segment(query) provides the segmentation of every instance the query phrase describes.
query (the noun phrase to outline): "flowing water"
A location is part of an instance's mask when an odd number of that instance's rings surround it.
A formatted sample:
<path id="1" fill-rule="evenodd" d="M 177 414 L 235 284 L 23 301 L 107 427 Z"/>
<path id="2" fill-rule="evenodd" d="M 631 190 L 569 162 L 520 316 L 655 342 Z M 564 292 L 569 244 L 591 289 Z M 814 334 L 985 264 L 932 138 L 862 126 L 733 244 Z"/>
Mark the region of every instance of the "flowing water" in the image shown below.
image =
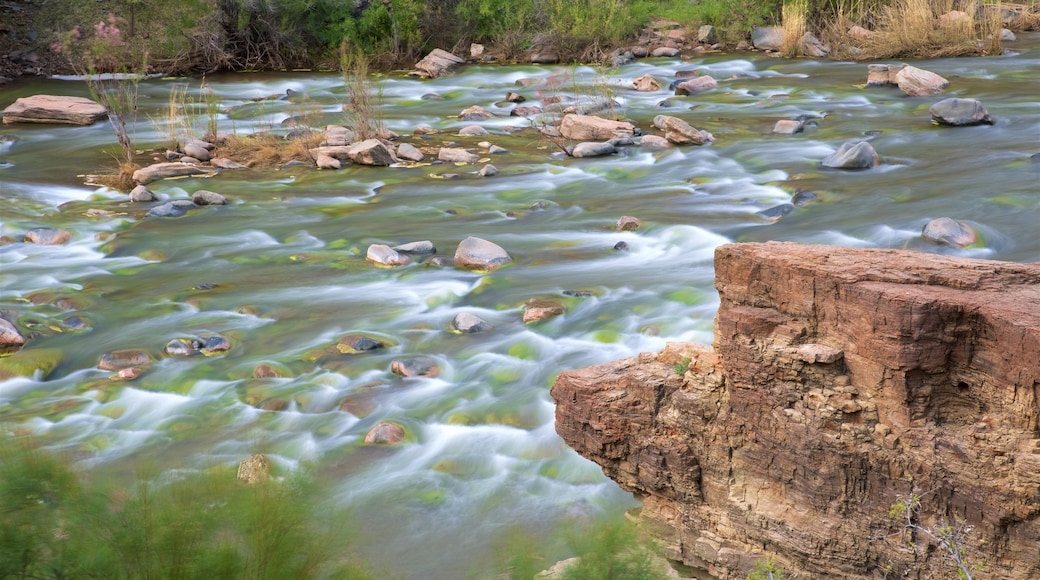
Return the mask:
<path id="1" fill-rule="evenodd" d="M 477 165 L 434 164 L 321 171 L 305 167 L 227 171 L 213 177 L 169 180 L 149 186 L 164 199 L 185 199 L 200 188 L 220 192 L 232 200 L 228 206 L 199 208 L 180 218 L 144 217 L 148 204 L 129 204 L 124 193 L 82 185 L 83 176 L 106 164 L 114 139 L 109 127 L 5 126 L 0 130 L 0 198 L 3 205 L 0 304 L 33 338 L 21 353 L 54 362 L 52 372 L 0 382 L 0 421 L 73 456 L 81 467 L 126 472 L 143 461 L 182 469 L 234 464 L 257 451 L 269 454 L 279 472 L 314 465 L 329 495 L 349 507 L 362 525 L 356 545 L 371 565 L 399 578 L 489 577 L 503 542 L 524 534 L 550 556 L 567 556 L 553 534 L 570 521 L 613 521 L 638 503 L 555 435 L 549 387 L 558 372 L 659 349 L 672 340 L 711 341 L 714 310 L 712 250 L 723 242 L 776 240 L 913 250 L 1012 261 L 1040 261 L 1040 150 L 1040 35 L 1025 33 L 1007 56 L 914 62 L 952 80 L 946 95 L 981 99 L 997 125 L 949 129 L 931 125 L 927 108 L 940 98 L 910 98 L 895 89 L 865 89 L 866 64 L 773 59 L 755 54 L 708 55 L 692 60 L 648 59 L 609 72 L 587 67 L 471 66 L 443 79 L 423 81 L 396 74 L 371 79 L 382 95 L 384 123 L 420 147 L 453 140 L 482 154 L 485 140 L 510 152 L 488 157 L 501 173 L 480 178 Z M 186 87 L 200 133 L 208 101 L 218 106 L 221 131 L 278 131 L 292 114 L 342 123 L 343 81 L 337 74 L 231 74 L 199 80 L 157 79 L 144 82 L 136 137 L 141 145 L 159 144 L 173 130 L 165 116 L 171 89 Z M 530 98 L 614 95 L 623 114 L 649 132 L 654 114 L 672 114 L 716 135 L 715 145 L 651 150 L 628 146 L 609 158 L 554 160 L 552 146 L 502 101 L 511 90 Z M 510 252 L 513 263 L 488 275 L 416 263 L 393 270 L 365 262 L 368 244 L 429 240 L 446 256 L 468 235 L 488 239 Z M 678 70 L 695 69 L 721 80 L 719 89 L 689 98 L 627 90 L 625 84 L 648 72 L 667 84 Z M 980 244 L 963 250 L 921 240 L 922 225 L 942 215 L 965 221 L 980 233 Z M 884 163 L 865 172 L 824 169 L 819 160 L 853 139 L 869 139 Z M 157 358 L 138 379 L 120 383 L 96 368 L 101 354 L 141 347 Z M 45 79 L 0 86 L 0 107 L 29 94 L 86 94 L 81 81 Z M 232 341 L 227 354 L 179 358 L 162 355 L 168 340 L 217 335 Z M 400 378 L 389 371 L 392 360 L 422 355 L 435 358 L 442 370 L 437 378 Z M 530 298 L 555 298 L 568 307 L 564 316 L 528 325 L 521 323 L 522 305 Z M 500 115 L 482 123 L 492 134 L 477 139 L 452 136 L 467 123 L 456 115 L 473 104 Z M 379 338 L 390 348 L 359 355 L 338 354 L 334 344 L 348 332 Z M 382 420 L 404 426 L 408 439 L 397 446 L 364 445 L 365 433 Z M 73 238 L 59 247 L 21 243 L 24 233 L 35 227 L 64 228 Z M 460 311 L 478 314 L 494 327 L 478 334 L 451 334 L 447 325 Z M 770 133 L 776 120 L 811 116 L 807 132 L 789 137 Z M 800 189 L 817 197 L 775 221 L 758 214 L 791 201 Z M 285 100 L 253 101 L 289 89 L 309 95 L 303 107 Z M 618 232 L 615 223 L 625 214 L 642 220 L 638 231 Z M 517 79 L 551 75 L 555 84 L 518 88 Z M 262 362 L 280 370 L 283 378 L 251 378 Z M 411 136 L 420 123 L 439 131 L 430 137 Z"/>

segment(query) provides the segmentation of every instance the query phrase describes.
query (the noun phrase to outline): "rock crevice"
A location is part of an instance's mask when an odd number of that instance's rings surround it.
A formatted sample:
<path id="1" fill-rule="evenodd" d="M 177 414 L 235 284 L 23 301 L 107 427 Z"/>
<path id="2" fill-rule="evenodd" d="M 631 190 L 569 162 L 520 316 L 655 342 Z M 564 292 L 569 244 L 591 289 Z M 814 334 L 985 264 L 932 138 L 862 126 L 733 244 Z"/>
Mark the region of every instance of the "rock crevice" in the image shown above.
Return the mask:
<path id="1" fill-rule="evenodd" d="M 725 245 L 716 251 L 716 284 L 721 300 L 715 323 L 715 347 L 673 342 L 664 351 L 561 374 L 553 387 L 559 433 L 574 449 L 601 465 L 605 473 L 643 500 L 641 518 L 665 548 L 666 556 L 707 577 L 744 579 L 759 560 L 768 559 L 800 577 L 880 578 L 885 574 L 920 579 L 947 569 L 940 550 L 913 550 L 889 508 L 913 489 L 923 492 L 919 523 L 926 526 L 972 525 L 967 559 L 985 565 L 985 578 L 1040 578 L 1040 331 L 1040 264 L 1018 264 L 907 252 L 771 243 Z"/>

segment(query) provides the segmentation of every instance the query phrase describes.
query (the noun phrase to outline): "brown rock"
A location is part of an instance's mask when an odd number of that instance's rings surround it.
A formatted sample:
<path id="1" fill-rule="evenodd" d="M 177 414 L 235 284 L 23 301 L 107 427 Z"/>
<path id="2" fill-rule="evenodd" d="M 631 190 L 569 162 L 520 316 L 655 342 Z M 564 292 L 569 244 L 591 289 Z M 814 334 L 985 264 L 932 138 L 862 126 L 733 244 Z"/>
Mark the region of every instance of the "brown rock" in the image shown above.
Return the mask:
<path id="1" fill-rule="evenodd" d="M 634 126 L 628 122 L 610 120 L 600 117 L 586 115 L 568 114 L 563 117 L 560 126 L 560 132 L 565 138 L 577 141 L 606 141 L 613 138 L 623 136 L 632 136 L 634 132 Z"/>
<path id="2" fill-rule="evenodd" d="M 465 63 L 464 59 L 444 50 L 438 48 L 433 50 L 425 57 L 415 65 L 416 71 L 410 74 L 428 78 L 434 78 L 440 76 Z"/>
<path id="3" fill-rule="evenodd" d="M 391 364 L 391 372 L 406 377 L 422 377 L 433 378 L 439 376 L 440 372 L 440 368 L 438 363 L 435 359 L 428 357 L 414 357 L 414 358 L 394 360 Z"/>
<path id="4" fill-rule="evenodd" d="M 406 433 L 403 427 L 398 424 L 384 421 L 377 424 L 366 434 L 364 441 L 367 444 L 373 444 L 390 445 L 398 443 L 404 440 Z"/>
<path id="5" fill-rule="evenodd" d="M 458 268 L 481 271 L 491 271 L 513 260 L 506 251 L 498 245 L 484 239 L 470 236 L 461 241 L 457 247 L 454 256 L 454 265 Z"/>
<path id="6" fill-rule="evenodd" d="M 24 123 L 50 123 L 59 124 L 90 125 L 106 117 L 108 113 L 103 106 L 89 99 L 81 97 L 40 95 L 19 98 L 3 111 L 3 124 Z"/>
<path id="7" fill-rule="evenodd" d="M 670 143 L 686 145 L 684 144 L 701 145 L 713 141 L 713 137 L 707 132 L 698 130 L 683 120 L 676 117 L 664 115 L 656 115 L 653 120 L 654 126 L 664 131 L 664 136 Z"/>
<path id="8" fill-rule="evenodd" d="M 929 96 L 938 94 L 949 85 L 949 81 L 937 74 L 910 66 L 904 66 L 896 75 L 896 83 L 903 92 L 910 96 Z"/>
<path id="9" fill-rule="evenodd" d="M 675 86 L 675 95 L 691 95 L 717 88 L 718 84 L 716 80 L 712 77 L 707 75 L 693 77 Z"/>
<path id="10" fill-rule="evenodd" d="M 178 162 L 154 164 L 137 170 L 133 173 L 132 178 L 136 183 L 143 185 L 157 181 L 162 179 L 192 175 L 200 175 L 208 172 L 204 169 L 196 166 Z"/>
<path id="11" fill-rule="evenodd" d="M 402 266 L 410 264 L 412 260 L 408 255 L 399 252 L 384 244 L 371 244 L 368 248 L 366 255 L 366 260 L 378 265 L 392 267 Z"/>
<path id="12" fill-rule="evenodd" d="M 633 88 L 638 91 L 645 92 L 653 92 L 661 89 L 661 84 L 651 74 L 647 73 L 637 78 L 633 82 Z"/>
<path id="13" fill-rule="evenodd" d="M 255 484 L 264 482 L 268 480 L 270 476 L 271 465 L 269 460 L 264 454 L 255 454 L 240 463 L 237 475 L 238 480 L 250 484 Z"/>
<path id="14" fill-rule="evenodd" d="M 65 230 L 50 228 L 35 228 L 28 231 L 25 236 L 25 241 L 31 243 L 39 245 L 59 245 L 63 244 L 71 239 L 71 233 Z"/>
<path id="15" fill-rule="evenodd" d="M 475 163 L 480 160 L 480 156 L 469 152 L 461 148 L 457 148 L 441 147 L 438 152 L 438 159 L 442 161 L 465 163 Z"/>
<path id="16" fill-rule="evenodd" d="M 15 325 L 4 318 L 0 318 L 0 354 L 6 354 L 16 351 L 24 346 L 25 339 L 20 333 Z"/>
<path id="17" fill-rule="evenodd" d="M 566 308 L 558 302 L 553 300 L 539 299 L 530 299 L 524 306 L 522 320 L 524 324 L 543 320 L 561 315 L 566 312 Z"/>
<path id="18" fill-rule="evenodd" d="M 716 283 L 721 302 L 715 322 L 715 347 L 671 343 L 664 351 L 561 374 L 552 389 L 558 433 L 576 450 L 600 464 L 609 476 L 644 500 L 641 515 L 668 556 L 716 579 L 745 579 L 756 561 L 767 557 L 796 577 L 867 580 L 889 565 L 902 577 L 923 577 L 944 567 L 942 552 L 919 533 L 916 559 L 889 508 L 914 487 L 922 490 L 921 525 L 937 526 L 947 519 L 975 527 L 965 547 L 968 562 L 985 562 L 986 578 L 1040 578 L 1040 379 L 1040 264 L 1019 264 L 901 251 L 769 243 L 724 245 L 715 251 Z"/>
<path id="19" fill-rule="evenodd" d="M 348 151 L 349 158 L 356 164 L 372 166 L 390 166 L 394 161 L 393 154 L 386 144 L 379 140 L 373 138 L 351 145 Z"/>
<path id="20" fill-rule="evenodd" d="M 640 220 L 632 216 L 622 216 L 618 221 L 615 228 L 619 231 L 633 231 L 638 230 L 641 224 Z"/>
<path id="21" fill-rule="evenodd" d="M 125 349 L 105 354 L 101 356 L 97 368 L 104 370 L 116 371 L 131 367 L 144 365 L 152 361 L 151 357 L 147 351 L 136 349 Z"/>
<path id="22" fill-rule="evenodd" d="M 900 64 L 893 65 L 887 64 L 870 64 L 868 67 L 868 78 L 866 84 L 867 88 L 872 88 L 893 86 L 897 86 L 898 82 L 896 76 L 906 65 Z"/>

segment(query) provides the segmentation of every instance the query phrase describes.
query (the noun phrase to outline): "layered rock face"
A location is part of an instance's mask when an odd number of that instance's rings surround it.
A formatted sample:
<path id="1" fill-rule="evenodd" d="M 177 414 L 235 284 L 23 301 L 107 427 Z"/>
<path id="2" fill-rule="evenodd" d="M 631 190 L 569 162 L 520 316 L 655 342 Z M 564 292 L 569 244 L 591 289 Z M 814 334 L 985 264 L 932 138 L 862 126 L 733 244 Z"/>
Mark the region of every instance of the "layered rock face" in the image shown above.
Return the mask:
<path id="1" fill-rule="evenodd" d="M 561 374 L 553 388 L 558 432 L 576 451 L 600 464 L 606 474 L 643 499 L 642 519 L 664 547 L 667 556 L 698 578 L 744 578 L 763 557 L 802 578 L 956 578 L 939 548 L 929 550 L 927 537 L 917 534 L 917 551 L 889 507 L 916 489 L 923 497 L 918 524 L 936 529 L 945 524 L 972 526 L 965 559 L 985 566 L 976 578 L 1040 579 L 1040 266 L 948 257 L 910 252 L 771 243 L 725 245 L 716 250 L 716 286 L 722 299 L 715 323 L 715 346 L 672 343 L 664 351 Z"/>

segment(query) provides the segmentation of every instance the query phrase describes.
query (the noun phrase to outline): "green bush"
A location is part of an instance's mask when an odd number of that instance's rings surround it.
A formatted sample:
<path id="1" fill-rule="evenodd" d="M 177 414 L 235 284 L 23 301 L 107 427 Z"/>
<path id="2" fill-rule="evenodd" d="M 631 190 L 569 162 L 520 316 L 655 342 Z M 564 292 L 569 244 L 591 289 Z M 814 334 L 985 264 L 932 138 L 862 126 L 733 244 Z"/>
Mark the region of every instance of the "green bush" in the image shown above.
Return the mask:
<path id="1" fill-rule="evenodd" d="M 344 558 L 349 543 L 342 516 L 334 510 L 319 510 L 312 500 L 316 495 L 312 484 L 305 476 L 253 485 L 239 483 L 230 469 L 172 477 L 162 481 L 144 477 L 126 486 L 80 478 L 63 458 L 36 449 L 25 440 L 2 440 L 0 458 L 0 578 L 32 578 L 39 579 L 90 578 L 176 579 L 217 578 L 270 579 L 327 577 L 361 579 L 370 577 L 360 567 Z"/>

